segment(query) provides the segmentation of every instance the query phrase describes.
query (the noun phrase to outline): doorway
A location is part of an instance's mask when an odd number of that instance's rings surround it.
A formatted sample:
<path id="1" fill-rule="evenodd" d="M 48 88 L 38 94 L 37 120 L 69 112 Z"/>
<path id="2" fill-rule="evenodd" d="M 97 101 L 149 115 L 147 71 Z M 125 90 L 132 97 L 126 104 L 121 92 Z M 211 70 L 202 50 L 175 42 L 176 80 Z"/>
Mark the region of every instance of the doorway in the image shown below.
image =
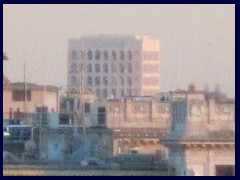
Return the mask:
<path id="1" fill-rule="evenodd" d="M 216 176 L 235 176 L 235 165 L 216 165 L 215 168 Z"/>

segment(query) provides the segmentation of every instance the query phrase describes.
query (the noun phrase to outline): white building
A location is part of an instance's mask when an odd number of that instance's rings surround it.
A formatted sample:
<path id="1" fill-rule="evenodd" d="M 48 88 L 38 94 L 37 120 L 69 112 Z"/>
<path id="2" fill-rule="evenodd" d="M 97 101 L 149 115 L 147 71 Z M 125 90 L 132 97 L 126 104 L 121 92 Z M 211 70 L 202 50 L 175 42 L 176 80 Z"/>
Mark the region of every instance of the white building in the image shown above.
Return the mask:
<path id="1" fill-rule="evenodd" d="M 28 83 L 27 83 L 25 89 L 25 83 L 19 83 L 21 82 L 17 83 L 13 83 L 3 84 L 3 118 L 6 119 L 11 119 L 14 117 L 14 113 L 18 112 L 33 113 L 37 112 L 38 108 L 41 107 L 45 107 L 47 108 L 49 112 L 58 112 L 59 110 L 59 88 L 55 86 L 45 85 L 47 86 Z"/>
<path id="2" fill-rule="evenodd" d="M 91 91 L 96 92 L 97 96 L 104 98 L 110 97 L 119 98 L 132 95 L 137 96 L 150 96 L 158 92 L 160 87 L 159 68 L 160 63 L 159 59 L 160 47 L 158 41 L 144 36 L 118 35 L 97 35 L 95 36 L 83 36 L 78 39 L 69 39 L 68 60 L 68 89 L 71 91 Z"/>

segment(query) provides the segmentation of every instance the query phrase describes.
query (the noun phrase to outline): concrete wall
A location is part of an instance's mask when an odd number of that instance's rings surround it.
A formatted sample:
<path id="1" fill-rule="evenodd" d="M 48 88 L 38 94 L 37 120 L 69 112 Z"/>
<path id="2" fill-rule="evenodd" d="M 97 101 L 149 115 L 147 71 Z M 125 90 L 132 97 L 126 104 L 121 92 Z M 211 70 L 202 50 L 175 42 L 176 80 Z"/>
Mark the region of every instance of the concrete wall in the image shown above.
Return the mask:
<path id="1" fill-rule="evenodd" d="M 107 127 L 110 128 L 116 129 L 121 128 L 160 128 L 168 130 L 169 129 L 170 121 L 169 123 L 170 117 L 170 106 L 168 102 L 159 102 L 155 100 L 147 101 L 149 102 L 140 101 L 136 101 L 129 99 L 128 99 L 124 101 L 118 100 L 109 100 L 107 103 Z"/>
<path id="2" fill-rule="evenodd" d="M 226 147 L 217 147 L 213 148 L 190 148 L 186 149 L 185 155 L 186 157 L 186 161 L 187 175 L 202 176 L 215 176 L 216 172 L 215 165 L 235 165 L 235 148 L 231 147 L 232 148 Z"/>
<path id="3" fill-rule="evenodd" d="M 56 113 L 58 110 L 59 102 L 58 97 L 58 93 L 56 92 L 48 91 L 46 90 L 44 99 L 44 91 L 42 90 L 32 90 L 31 93 L 31 101 L 27 101 L 26 105 L 26 109 L 28 113 L 31 113 L 36 112 L 36 107 L 45 105 L 47 106 L 50 113 L 53 108 Z M 24 101 L 13 101 L 12 98 L 12 91 L 10 90 L 3 90 L 3 108 L 4 118 L 9 118 L 10 108 L 12 108 L 12 112 L 17 111 L 18 107 L 21 112 L 25 111 L 24 110 Z"/>

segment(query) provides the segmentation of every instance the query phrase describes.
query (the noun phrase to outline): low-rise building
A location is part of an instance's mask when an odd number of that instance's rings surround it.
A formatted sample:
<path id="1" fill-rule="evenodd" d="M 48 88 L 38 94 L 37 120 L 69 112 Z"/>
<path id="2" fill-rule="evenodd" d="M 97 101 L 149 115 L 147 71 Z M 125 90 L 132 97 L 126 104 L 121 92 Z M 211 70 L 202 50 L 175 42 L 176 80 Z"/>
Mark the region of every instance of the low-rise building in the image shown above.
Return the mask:
<path id="1" fill-rule="evenodd" d="M 226 97 L 226 95 L 218 91 L 213 92 L 197 91 L 193 85 L 190 85 L 188 91 L 180 90 L 171 91 L 171 130 L 169 135 L 162 139 L 162 141 L 169 149 L 169 160 L 176 171 L 176 175 L 190 175 L 188 176 L 197 175 L 203 176 L 224 175 L 235 175 L 235 105 L 234 100 Z"/>
<path id="2" fill-rule="evenodd" d="M 3 118 L 6 119 L 13 119 L 16 114 L 23 113 L 34 113 L 40 111 L 42 107 L 45 107 L 44 111 L 53 112 L 59 112 L 59 88 L 55 86 L 45 85 L 39 85 L 30 83 L 26 83 L 16 82 L 18 83 L 13 83 L 3 84 Z"/>

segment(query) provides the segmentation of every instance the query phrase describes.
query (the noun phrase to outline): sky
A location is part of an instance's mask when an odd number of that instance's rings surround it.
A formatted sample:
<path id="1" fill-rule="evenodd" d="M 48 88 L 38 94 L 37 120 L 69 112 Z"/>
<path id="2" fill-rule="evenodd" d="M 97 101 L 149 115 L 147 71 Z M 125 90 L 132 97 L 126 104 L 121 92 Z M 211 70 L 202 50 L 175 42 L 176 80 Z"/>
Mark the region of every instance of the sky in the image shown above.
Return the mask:
<path id="1" fill-rule="evenodd" d="M 210 90 L 214 90 L 215 85 L 219 83 L 221 91 L 226 92 L 228 96 L 235 97 L 235 5 L 169 5 L 160 4 L 158 5 L 133 4 L 125 5 L 108 5 L 104 4 L 92 5 L 74 4 L 76 5 L 54 5 L 3 4 L 3 50 L 9 58 L 9 61 L 4 62 L 4 73 L 12 82 L 23 81 L 23 71 L 25 62 L 27 66 L 27 81 L 32 83 L 56 85 L 66 89 L 67 81 L 67 60 L 68 38 L 78 38 L 82 35 L 115 34 L 144 35 L 160 41 L 160 81 L 161 91 L 167 91 L 178 88 L 183 89 L 187 89 L 190 83 L 194 83 L 197 89 L 202 90 L 207 83 Z"/>

